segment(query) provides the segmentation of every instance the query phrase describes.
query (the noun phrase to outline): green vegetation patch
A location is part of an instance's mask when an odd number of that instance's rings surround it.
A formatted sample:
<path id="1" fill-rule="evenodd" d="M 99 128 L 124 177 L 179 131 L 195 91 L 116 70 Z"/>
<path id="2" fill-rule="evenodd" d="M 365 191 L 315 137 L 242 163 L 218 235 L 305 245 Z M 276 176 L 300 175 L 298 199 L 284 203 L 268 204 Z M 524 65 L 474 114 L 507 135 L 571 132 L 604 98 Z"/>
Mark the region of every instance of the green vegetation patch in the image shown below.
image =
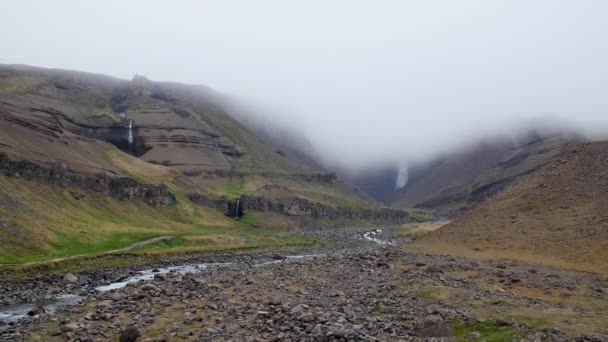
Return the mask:
<path id="1" fill-rule="evenodd" d="M 39 80 L 29 76 L 24 76 L 22 77 L 13 77 L 8 79 L 6 83 L 0 84 L 0 90 L 8 92 L 22 92 L 26 91 L 41 82 Z"/>
<path id="2" fill-rule="evenodd" d="M 273 231 L 246 229 L 232 229 L 229 233 L 224 230 L 213 233 L 194 235 L 183 234 L 172 239 L 159 241 L 130 251 L 133 253 L 166 253 L 203 252 L 221 251 L 243 249 L 270 248 L 277 248 L 291 246 L 301 247 L 313 245 L 319 242 L 315 239 L 306 237 L 290 236 L 283 236 Z"/>
<path id="3" fill-rule="evenodd" d="M 444 286 L 430 286 L 426 287 L 422 287 L 418 289 L 414 292 L 414 296 L 419 299 L 432 302 L 448 299 L 450 295 L 452 290 L 448 287 Z"/>
<path id="4" fill-rule="evenodd" d="M 156 257 L 146 255 L 142 254 L 143 255 L 129 255 L 129 257 L 114 255 L 106 255 L 97 257 L 74 259 L 44 264 L 36 267 L 38 269 L 43 269 L 52 273 L 61 274 L 68 272 L 73 272 L 75 273 L 100 269 L 113 268 L 121 268 L 133 266 L 154 261 Z M 29 269 L 25 269 L 26 272 Z"/>
<path id="5" fill-rule="evenodd" d="M 146 170 L 137 170 L 141 172 L 133 172 L 138 168 L 134 165 L 125 165 L 126 163 L 121 164 L 116 162 L 115 159 L 128 161 L 131 157 L 126 155 L 121 151 L 116 148 L 112 148 L 107 150 L 104 155 L 105 159 L 110 163 L 117 167 L 128 177 L 140 183 L 144 184 L 149 183 L 154 183 L 150 181 L 144 176 Z"/>
<path id="6" fill-rule="evenodd" d="M 230 197 L 239 197 L 245 194 L 245 183 L 246 183 L 244 178 L 236 178 L 238 179 L 233 179 L 229 182 L 216 187 L 216 191 L 222 194 L 226 195 Z"/>
<path id="7" fill-rule="evenodd" d="M 433 220 L 433 217 L 431 213 L 427 211 L 415 209 L 409 209 L 411 210 L 407 210 L 408 215 L 413 219 L 418 222 L 428 222 Z"/>
<path id="8" fill-rule="evenodd" d="M 239 222 L 247 226 L 252 227 L 258 227 L 259 225 L 259 223 L 257 219 L 256 218 L 254 213 L 246 213 L 246 214 L 239 218 Z"/>
<path id="9" fill-rule="evenodd" d="M 139 201 L 120 201 L 106 196 L 77 189 L 66 189 L 40 183 L 8 178 L 0 176 L 0 189 L 11 195 L 19 205 L 7 212 L 0 208 L 0 213 L 10 218 L 13 234 L 2 236 L 0 247 L 0 263 L 15 264 L 48 260 L 73 256 L 92 255 L 126 247 L 134 243 L 161 236 L 197 236 L 221 233 L 227 235 L 238 234 L 247 228 L 210 209 L 206 210 L 194 205 L 177 192 L 178 201 L 175 205 L 155 208 Z M 72 192 L 80 194 L 75 197 Z"/>
<path id="10" fill-rule="evenodd" d="M 510 341 L 514 338 L 520 337 L 517 328 L 509 326 L 498 326 L 495 320 L 483 322 L 465 322 L 458 320 L 451 324 L 451 327 L 454 332 L 456 337 L 456 341 L 461 342 L 471 341 L 472 342 L 484 341 L 489 342 L 499 342 Z M 473 337 L 478 335 L 478 337 Z"/>
<path id="11" fill-rule="evenodd" d="M 54 320 L 47 321 L 42 324 L 35 327 L 31 333 L 27 338 L 27 341 L 44 341 L 50 339 L 58 328 L 61 322 L 58 318 Z"/>
<path id="12" fill-rule="evenodd" d="M 371 311 L 374 315 L 379 316 L 383 316 L 385 313 L 382 306 L 378 305 L 374 305 L 371 309 Z"/>
<path id="13" fill-rule="evenodd" d="M 553 323 L 547 319 L 543 317 L 541 317 L 535 316 L 535 317 L 519 315 L 515 315 L 513 316 L 509 316 L 509 320 L 510 319 L 524 325 L 540 329 L 541 328 L 545 328 L 553 326 Z"/>
<path id="14" fill-rule="evenodd" d="M 413 294 L 419 299 L 429 301 L 435 300 L 439 298 L 441 294 L 441 291 L 439 287 L 433 287 L 431 288 L 427 288 L 418 290 Z"/>

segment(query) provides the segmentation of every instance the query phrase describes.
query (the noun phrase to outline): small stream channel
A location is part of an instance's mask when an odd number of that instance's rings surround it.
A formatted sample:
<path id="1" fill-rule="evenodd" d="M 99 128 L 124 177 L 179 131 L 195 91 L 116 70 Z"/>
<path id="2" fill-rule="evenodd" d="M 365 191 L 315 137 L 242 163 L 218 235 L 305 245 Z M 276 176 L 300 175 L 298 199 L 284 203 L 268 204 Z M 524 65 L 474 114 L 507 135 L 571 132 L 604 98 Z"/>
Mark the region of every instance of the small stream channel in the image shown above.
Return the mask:
<path id="1" fill-rule="evenodd" d="M 196 274 L 236 264 L 231 262 L 227 263 L 203 263 L 147 269 L 138 272 L 134 275 L 122 278 L 118 281 L 109 284 L 96 287 L 95 290 L 101 292 L 123 288 L 130 284 L 153 279 L 156 274 L 178 274 L 182 275 L 190 273 Z M 66 294 L 51 299 L 11 305 L 0 307 L 0 326 L 15 321 L 30 317 L 29 313 L 33 309 L 40 306 L 44 308 L 47 314 L 51 314 L 59 312 L 67 306 L 77 304 L 86 297 L 70 294 Z M 275 264 L 286 263 L 291 261 L 312 259 L 325 256 L 325 254 L 311 254 L 307 255 L 297 255 L 287 256 L 281 259 L 258 263 L 250 266 L 254 267 L 261 267 Z"/>
<path id="2" fill-rule="evenodd" d="M 237 264 L 237 263 L 228 262 L 226 263 L 204 263 L 146 269 L 138 272 L 134 275 L 128 276 L 109 284 L 96 287 L 95 290 L 101 292 L 124 288 L 130 284 L 153 279 L 156 274 L 179 274 L 183 275 L 189 273 L 196 274 Z M 72 294 L 65 294 L 51 299 L 11 305 L 0 307 L 0 326 L 12 322 L 29 317 L 28 313 L 34 308 L 40 306 L 44 307 L 45 311 L 52 314 L 59 312 L 67 306 L 77 304 L 86 297 Z M 300 260 L 308 260 L 326 256 L 326 254 L 303 254 L 301 255 L 291 255 L 280 259 L 256 263 L 251 265 L 253 267 L 260 267 Z M 373 242 L 380 245 L 392 245 L 392 241 L 380 239 L 381 229 L 375 229 L 371 231 L 363 233 L 362 238 L 367 241 Z"/>
<path id="3" fill-rule="evenodd" d="M 367 232 L 363 234 L 363 239 L 369 241 L 374 242 L 380 245 L 393 245 L 392 241 L 379 239 L 378 236 L 382 233 L 382 229 L 374 229 L 373 231 Z"/>
<path id="4" fill-rule="evenodd" d="M 46 313 L 55 313 L 61 311 L 67 306 L 79 303 L 84 297 L 76 295 L 66 294 L 68 295 L 63 295 L 47 300 L 41 300 L 30 303 L 17 304 L 1 307 L 0 308 L 0 325 L 5 324 L 29 317 L 28 314 L 34 307 L 40 306 L 44 307 Z"/>

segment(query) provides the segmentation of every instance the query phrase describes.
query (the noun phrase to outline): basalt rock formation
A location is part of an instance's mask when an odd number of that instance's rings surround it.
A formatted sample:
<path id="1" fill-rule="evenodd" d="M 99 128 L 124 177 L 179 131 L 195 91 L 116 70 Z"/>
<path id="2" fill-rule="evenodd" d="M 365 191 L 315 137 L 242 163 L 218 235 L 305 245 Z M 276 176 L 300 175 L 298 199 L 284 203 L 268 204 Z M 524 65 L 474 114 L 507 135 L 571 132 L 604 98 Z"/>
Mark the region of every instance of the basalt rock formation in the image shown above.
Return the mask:
<path id="1" fill-rule="evenodd" d="M 410 222 L 410 218 L 407 212 L 388 208 L 358 208 L 339 206 L 336 207 L 321 203 L 312 202 L 306 199 L 298 197 L 292 197 L 277 199 L 271 199 L 260 196 L 251 196 L 247 195 L 239 197 L 237 206 L 237 199 L 230 199 L 226 197 L 217 198 L 213 198 L 197 193 L 191 193 L 188 196 L 191 201 L 197 204 L 217 209 L 232 217 L 239 217 L 248 211 L 261 212 L 266 212 L 295 217 L 310 217 L 316 219 L 323 219 L 334 220 L 338 219 L 355 220 L 364 220 L 376 222 L 391 223 L 399 223 Z"/>
<path id="2" fill-rule="evenodd" d="M 199 205 L 215 209 L 229 216 L 234 215 L 234 211 L 230 210 L 232 206 L 235 201 L 231 201 L 231 200 L 224 196 L 217 198 L 212 198 L 202 194 L 198 193 L 192 193 L 188 195 L 189 200 Z"/>
<path id="3" fill-rule="evenodd" d="M 167 185 L 162 184 L 142 184 L 130 178 L 110 176 L 105 173 L 101 173 L 89 176 L 84 176 L 76 173 L 71 170 L 63 163 L 52 163 L 48 165 L 43 165 L 27 160 L 15 160 L 0 152 L 0 174 L 10 177 L 44 182 L 63 187 L 77 187 L 86 190 L 111 196 L 120 200 L 140 200 L 152 206 L 167 206 L 175 203 L 175 195 L 168 191 Z"/>

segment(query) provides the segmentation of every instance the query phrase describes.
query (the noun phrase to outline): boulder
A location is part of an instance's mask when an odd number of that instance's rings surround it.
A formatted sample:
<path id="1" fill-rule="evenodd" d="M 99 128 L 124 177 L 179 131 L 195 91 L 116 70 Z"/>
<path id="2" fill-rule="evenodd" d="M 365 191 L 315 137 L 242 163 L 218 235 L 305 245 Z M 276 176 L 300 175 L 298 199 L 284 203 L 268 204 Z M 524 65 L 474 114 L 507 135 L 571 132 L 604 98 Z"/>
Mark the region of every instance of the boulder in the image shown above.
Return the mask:
<path id="1" fill-rule="evenodd" d="M 274 297 L 270 299 L 269 302 L 270 305 L 274 305 L 277 306 L 282 304 L 282 300 L 281 299 L 277 297 Z"/>
<path id="2" fill-rule="evenodd" d="M 85 275 L 79 275 L 77 281 L 78 285 L 83 286 L 88 284 L 92 282 L 91 278 Z"/>
<path id="3" fill-rule="evenodd" d="M 68 323 L 70 324 L 66 324 L 61 327 L 61 331 L 64 333 L 72 332 L 76 331 L 80 329 L 80 327 L 78 324 L 74 323 Z"/>
<path id="4" fill-rule="evenodd" d="M 72 284 L 77 282 L 79 278 L 73 274 L 71 273 L 66 273 L 63 278 L 63 282 L 67 284 Z"/>
<path id="5" fill-rule="evenodd" d="M 496 324 L 499 326 L 511 326 L 514 324 L 511 322 L 501 318 L 497 318 L 496 320 Z"/>
<path id="6" fill-rule="evenodd" d="M 30 316 L 38 316 L 45 313 L 46 311 L 44 307 L 39 305 L 37 305 L 28 311 L 27 315 Z"/>
<path id="7" fill-rule="evenodd" d="M 133 326 L 131 326 L 122 331 L 122 332 L 119 339 L 120 342 L 135 342 L 141 334 L 137 328 Z"/>
<path id="8" fill-rule="evenodd" d="M 416 325 L 415 332 L 417 337 L 445 337 L 454 336 L 454 333 L 439 315 L 429 315 L 418 321 Z"/>
<path id="9" fill-rule="evenodd" d="M 481 336 L 482 335 L 478 332 L 474 331 L 474 332 L 469 333 L 467 337 L 471 339 L 479 339 Z"/>

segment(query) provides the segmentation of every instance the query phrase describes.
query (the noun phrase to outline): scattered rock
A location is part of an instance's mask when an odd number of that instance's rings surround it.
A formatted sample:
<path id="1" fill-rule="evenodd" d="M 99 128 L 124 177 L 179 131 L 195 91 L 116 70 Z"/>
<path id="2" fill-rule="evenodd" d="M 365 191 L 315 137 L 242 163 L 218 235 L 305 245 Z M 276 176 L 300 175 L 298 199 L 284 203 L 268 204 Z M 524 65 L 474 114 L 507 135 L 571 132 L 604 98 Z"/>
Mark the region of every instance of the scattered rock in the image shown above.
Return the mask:
<path id="1" fill-rule="evenodd" d="M 444 273 L 443 269 L 437 266 L 430 266 L 426 268 L 426 272 L 429 273 Z"/>
<path id="2" fill-rule="evenodd" d="M 416 324 L 415 332 L 417 337 L 447 337 L 454 336 L 453 332 L 440 316 L 436 315 L 429 315 L 418 321 Z"/>
<path id="3" fill-rule="evenodd" d="M 474 331 L 474 332 L 469 333 L 467 337 L 471 339 L 479 339 L 481 336 L 482 335 L 478 332 Z"/>
<path id="4" fill-rule="evenodd" d="M 158 270 L 177 265 L 231 261 L 230 266 L 194 274 L 154 272 L 154 280 L 130 283 L 125 288 L 97 293 L 92 288 L 110 281 L 139 275 L 143 266 L 125 270 L 110 270 L 104 273 L 87 272 L 89 278 L 80 291 L 87 297 L 84 303 L 66 309 L 65 315 L 41 315 L 39 319 L 7 324 L 0 340 L 11 334 L 9 340 L 19 340 L 14 333 L 27 336 L 43 322 L 66 317 L 51 334 L 63 334 L 62 339 L 75 341 L 108 340 L 117 334 L 121 341 L 136 341 L 141 331 L 146 331 L 151 324 L 159 324 L 157 318 L 172 315 L 173 319 L 163 325 L 154 341 L 188 340 L 205 341 L 223 340 L 294 341 L 376 341 L 393 340 L 416 341 L 414 335 L 423 340 L 448 340 L 454 334 L 447 323 L 457 320 L 476 323 L 467 306 L 454 310 L 450 302 L 430 304 L 414 295 L 417 288 L 442 286 L 454 291 L 471 291 L 476 300 L 487 299 L 487 303 L 503 304 L 513 302 L 523 305 L 545 305 L 544 300 L 515 295 L 508 286 L 521 279 L 525 286 L 535 286 L 560 293 L 583 289 L 595 296 L 604 296 L 596 290 L 607 288 L 605 280 L 590 274 L 572 276 L 568 273 L 538 265 L 534 267 L 541 275 L 559 273 L 561 278 L 548 278 L 527 272 L 530 266 L 514 261 L 505 262 L 509 269 L 497 267 L 498 262 L 404 251 L 400 246 L 380 246 L 361 241 L 348 240 L 342 247 L 328 249 L 327 256 L 311 258 L 290 258 L 282 256 L 283 263 L 267 263 L 278 252 L 222 256 L 204 256 L 212 261 L 201 261 L 200 256 L 189 256 L 179 261 L 172 259 L 149 265 L 146 270 L 156 266 Z M 26 279 L 32 288 L 13 296 L 13 284 L 0 285 L 0 305 L 12 305 L 31 293 L 42 293 L 47 300 L 65 292 L 75 292 L 74 286 L 57 286 L 67 275 L 37 275 Z M 524 340 L 533 340 L 537 334 L 542 341 L 574 341 L 576 337 L 554 330 L 541 330 L 525 326 L 520 331 Z M 474 279 L 490 280 L 483 288 L 468 275 L 458 274 L 459 270 L 473 270 Z M 474 341 L 483 337 L 477 330 L 465 337 Z M 500 326 L 511 326 L 515 324 L 498 318 L 495 323 Z M 34 292 L 35 285 L 53 284 L 39 292 Z M 136 325 L 126 328 L 132 321 Z"/>
<path id="5" fill-rule="evenodd" d="M 120 342 L 135 342 L 141 334 L 137 328 L 133 326 L 131 326 L 122 331 L 122 332 L 119 339 Z"/>
<path id="6" fill-rule="evenodd" d="M 36 307 L 35 305 L 32 309 L 31 308 L 27 314 L 29 316 L 38 316 L 43 314 L 46 313 L 45 307 L 38 305 Z"/>
<path id="7" fill-rule="evenodd" d="M 511 322 L 501 318 L 497 318 L 496 320 L 496 324 L 499 326 L 511 326 L 514 324 Z"/>
<path id="8" fill-rule="evenodd" d="M 74 323 L 68 323 L 70 324 L 66 324 L 61 327 L 61 331 L 64 333 L 74 332 L 80 329 L 80 327 L 78 324 Z"/>
<path id="9" fill-rule="evenodd" d="M 78 277 L 71 273 L 66 273 L 63 278 L 63 282 L 67 284 L 72 284 L 78 282 Z"/>
<path id="10" fill-rule="evenodd" d="M 269 301 L 270 306 L 271 305 L 273 305 L 277 306 L 282 304 L 282 300 L 280 298 L 274 297 Z"/>

